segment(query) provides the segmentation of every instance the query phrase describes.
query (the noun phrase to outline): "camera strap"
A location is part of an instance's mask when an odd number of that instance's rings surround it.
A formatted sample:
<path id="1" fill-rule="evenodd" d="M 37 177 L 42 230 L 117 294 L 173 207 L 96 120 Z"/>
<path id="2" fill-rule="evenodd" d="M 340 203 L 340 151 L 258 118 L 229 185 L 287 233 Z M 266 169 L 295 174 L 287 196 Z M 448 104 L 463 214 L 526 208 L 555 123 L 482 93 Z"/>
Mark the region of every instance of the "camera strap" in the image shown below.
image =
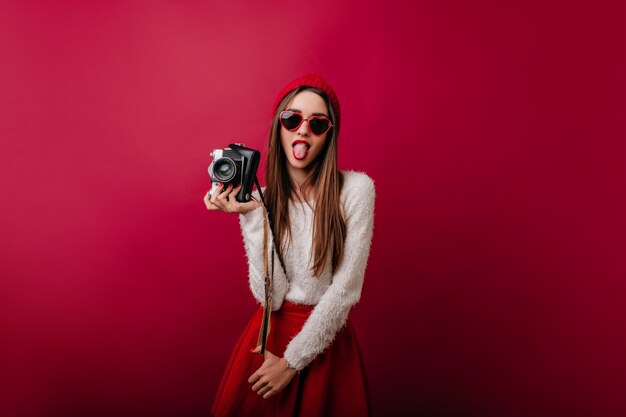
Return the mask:
<path id="1" fill-rule="evenodd" d="M 264 215 L 264 222 L 263 229 L 264 233 L 263 256 L 263 263 L 264 279 L 265 283 L 264 288 L 264 298 L 265 300 L 262 319 L 262 323 L 257 342 L 257 346 L 261 346 L 259 353 L 260 355 L 264 355 L 266 348 L 267 341 L 271 327 L 272 296 L 273 282 L 273 259 L 274 249 L 273 242 L 269 242 L 271 255 L 271 261 L 268 257 L 268 233 L 269 225 L 267 211 L 265 205 L 263 205 Z"/>
<path id="2" fill-rule="evenodd" d="M 275 245 L 275 236 L 272 230 L 272 239 L 269 239 L 269 231 L 272 229 L 269 216 L 269 212 L 267 208 L 258 178 L 255 177 L 255 183 L 260 195 L 262 205 L 264 212 L 264 223 L 263 228 L 264 232 L 263 255 L 263 265 L 265 286 L 264 287 L 265 292 L 264 297 L 265 300 L 261 327 L 256 345 L 260 347 L 259 355 L 265 355 L 267 341 L 271 327 L 272 295 L 274 271 L 274 255 L 276 250 Z M 286 276 L 286 270 L 279 257 L 283 270 Z"/>

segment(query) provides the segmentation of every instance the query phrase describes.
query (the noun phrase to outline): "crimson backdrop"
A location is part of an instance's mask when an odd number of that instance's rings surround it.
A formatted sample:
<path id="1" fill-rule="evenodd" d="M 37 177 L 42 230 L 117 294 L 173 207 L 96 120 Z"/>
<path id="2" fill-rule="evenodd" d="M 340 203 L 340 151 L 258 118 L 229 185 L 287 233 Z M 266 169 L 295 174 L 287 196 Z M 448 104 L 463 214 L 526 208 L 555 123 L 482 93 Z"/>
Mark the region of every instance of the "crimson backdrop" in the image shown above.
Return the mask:
<path id="1" fill-rule="evenodd" d="M 340 167 L 368 172 L 377 184 L 375 236 L 362 301 L 353 313 L 370 377 L 376 415 L 471 416 L 624 416 L 625 335 L 624 279 L 624 136 L 624 7 L 590 2 L 400 2 L 318 2 L 156 1 L 65 2 L 0 2 L 0 236 L 0 395 L 2 416 L 206 416 L 229 351 L 255 306 L 247 288 L 243 247 L 235 215 L 206 212 L 201 198 L 209 186 L 206 170 L 209 151 L 235 140 L 263 149 L 274 95 L 286 81 L 311 69 L 320 72 L 336 89 L 343 105 Z"/>

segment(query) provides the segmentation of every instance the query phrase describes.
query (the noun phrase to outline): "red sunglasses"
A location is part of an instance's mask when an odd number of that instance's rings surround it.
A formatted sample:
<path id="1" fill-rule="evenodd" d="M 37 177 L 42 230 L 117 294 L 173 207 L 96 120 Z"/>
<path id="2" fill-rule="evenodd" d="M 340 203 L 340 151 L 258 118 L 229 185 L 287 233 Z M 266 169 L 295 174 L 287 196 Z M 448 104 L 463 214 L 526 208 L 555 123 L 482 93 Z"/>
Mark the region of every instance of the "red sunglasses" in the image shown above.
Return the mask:
<path id="1" fill-rule="evenodd" d="M 308 121 L 311 132 L 317 136 L 323 135 L 324 133 L 328 132 L 333 125 L 328 117 L 322 116 L 311 116 L 308 118 L 304 118 L 302 114 L 291 111 L 282 111 L 280 114 L 280 121 L 283 127 L 289 131 L 294 131 L 298 129 L 306 119 Z"/>

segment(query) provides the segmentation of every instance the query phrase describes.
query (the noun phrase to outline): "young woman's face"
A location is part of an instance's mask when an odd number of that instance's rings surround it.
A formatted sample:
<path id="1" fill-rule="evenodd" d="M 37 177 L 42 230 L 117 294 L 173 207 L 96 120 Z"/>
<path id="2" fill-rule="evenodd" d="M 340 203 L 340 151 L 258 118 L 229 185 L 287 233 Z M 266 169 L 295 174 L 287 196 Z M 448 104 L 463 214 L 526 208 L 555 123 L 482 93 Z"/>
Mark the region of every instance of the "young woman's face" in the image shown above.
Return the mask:
<path id="1" fill-rule="evenodd" d="M 320 153 L 324 147 L 329 132 L 317 136 L 311 132 L 309 125 L 308 120 L 304 120 L 300 126 L 294 131 L 288 131 L 282 124 L 280 129 L 281 143 L 289 164 L 294 169 L 300 169 L 305 170 L 315 159 Z M 313 115 L 322 115 L 330 118 L 329 112 L 327 106 L 321 96 L 311 91 L 306 90 L 297 94 L 287 105 L 286 110 L 301 113 L 305 119 Z"/>

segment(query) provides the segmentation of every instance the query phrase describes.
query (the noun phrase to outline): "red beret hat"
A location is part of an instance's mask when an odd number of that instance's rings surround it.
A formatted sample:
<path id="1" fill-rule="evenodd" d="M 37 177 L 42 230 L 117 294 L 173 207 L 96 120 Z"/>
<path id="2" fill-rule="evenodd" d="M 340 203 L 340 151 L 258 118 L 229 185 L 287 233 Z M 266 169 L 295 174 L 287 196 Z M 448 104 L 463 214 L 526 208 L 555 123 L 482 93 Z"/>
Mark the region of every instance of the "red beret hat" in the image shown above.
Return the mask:
<path id="1" fill-rule="evenodd" d="M 326 93 L 333 108 L 335 119 L 335 125 L 337 125 L 337 129 L 339 129 L 340 121 L 340 106 L 339 101 L 335 92 L 329 84 L 319 75 L 313 72 L 311 72 L 295 79 L 282 88 L 277 97 L 274 104 L 272 116 L 274 115 L 281 101 L 287 94 L 301 86 L 305 86 L 317 88 Z"/>

